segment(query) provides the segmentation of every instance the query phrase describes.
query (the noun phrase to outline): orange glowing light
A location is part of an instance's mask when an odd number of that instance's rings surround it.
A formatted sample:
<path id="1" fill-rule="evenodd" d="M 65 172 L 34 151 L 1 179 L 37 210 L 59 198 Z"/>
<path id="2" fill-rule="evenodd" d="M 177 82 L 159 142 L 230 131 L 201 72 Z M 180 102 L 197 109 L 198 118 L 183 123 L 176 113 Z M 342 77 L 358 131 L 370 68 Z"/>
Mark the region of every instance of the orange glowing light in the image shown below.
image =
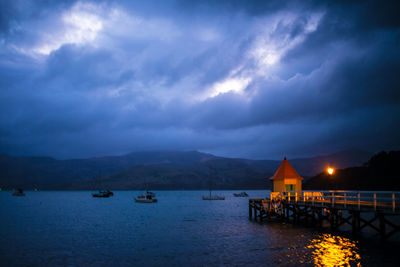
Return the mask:
<path id="1" fill-rule="evenodd" d="M 337 236 L 330 234 L 322 234 L 322 235 L 313 239 L 308 247 L 312 251 L 311 254 L 315 266 L 361 266 L 361 257 L 358 252 L 358 242 L 344 237 Z"/>
<path id="2" fill-rule="evenodd" d="M 328 170 L 327 171 L 329 175 L 332 175 L 334 173 L 334 169 L 330 167 L 326 169 Z"/>

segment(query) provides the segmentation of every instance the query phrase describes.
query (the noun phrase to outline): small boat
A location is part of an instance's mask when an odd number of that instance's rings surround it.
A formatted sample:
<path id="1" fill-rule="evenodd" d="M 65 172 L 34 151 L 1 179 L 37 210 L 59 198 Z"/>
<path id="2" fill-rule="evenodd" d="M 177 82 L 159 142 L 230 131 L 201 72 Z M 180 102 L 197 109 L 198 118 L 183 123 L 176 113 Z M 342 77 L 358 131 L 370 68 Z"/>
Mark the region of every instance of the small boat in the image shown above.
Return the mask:
<path id="1" fill-rule="evenodd" d="M 135 202 L 144 203 L 156 203 L 157 201 L 156 197 L 155 199 L 155 194 L 151 192 L 147 191 L 145 195 L 141 195 L 135 198 Z"/>
<path id="2" fill-rule="evenodd" d="M 99 192 L 97 193 L 92 193 L 93 198 L 94 197 L 98 197 L 107 198 L 114 195 L 114 193 L 109 190 L 99 190 Z"/>
<path id="3" fill-rule="evenodd" d="M 242 192 L 240 193 L 234 193 L 232 194 L 236 197 L 248 197 L 248 194 L 246 192 Z"/>
<path id="4" fill-rule="evenodd" d="M 202 196 L 202 199 L 205 200 L 225 200 L 225 196 L 213 195 L 212 194 L 212 188 L 211 171 L 211 167 L 210 169 L 210 173 L 209 190 L 209 196 Z"/>
<path id="5" fill-rule="evenodd" d="M 15 196 L 25 196 L 25 194 L 21 188 L 18 188 L 18 189 L 14 191 L 12 195 Z"/>
<path id="6" fill-rule="evenodd" d="M 225 200 L 225 196 L 211 195 L 209 196 L 203 196 L 202 199 L 205 200 Z"/>
<path id="7" fill-rule="evenodd" d="M 100 190 L 96 193 L 92 193 L 93 198 L 94 197 L 103 198 L 107 198 L 111 196 L 114 196 L 114 193 L 111 191 L 107 189 L 108 190 Z M 98 185 L 98 189 L 100 186 L 100 188 L 104 187 L 101 185 L 101 172 L 99 172 Z"/>

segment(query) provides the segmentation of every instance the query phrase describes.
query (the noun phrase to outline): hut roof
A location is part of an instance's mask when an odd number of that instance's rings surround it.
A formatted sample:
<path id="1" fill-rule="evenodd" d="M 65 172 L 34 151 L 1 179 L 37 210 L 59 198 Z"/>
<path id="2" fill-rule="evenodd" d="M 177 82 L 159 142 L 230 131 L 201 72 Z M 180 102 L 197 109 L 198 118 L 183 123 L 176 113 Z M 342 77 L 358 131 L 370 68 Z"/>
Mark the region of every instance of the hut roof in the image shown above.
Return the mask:
<path id="1" fill-rule="evenodd" d="M 273 180 L 277 180 L 287 178 L 296 178 L 303 179 L 296 171 L 285 157 L 281 164 L 275 173 L 270 179 Z"/>

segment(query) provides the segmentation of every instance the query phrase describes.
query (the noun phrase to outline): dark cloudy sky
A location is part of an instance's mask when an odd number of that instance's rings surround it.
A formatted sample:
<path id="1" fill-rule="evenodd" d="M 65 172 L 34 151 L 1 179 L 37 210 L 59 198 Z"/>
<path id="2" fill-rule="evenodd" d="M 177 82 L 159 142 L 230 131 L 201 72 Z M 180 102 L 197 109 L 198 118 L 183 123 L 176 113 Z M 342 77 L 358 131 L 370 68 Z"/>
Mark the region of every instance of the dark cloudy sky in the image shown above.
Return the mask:
<path id="1" fill-rule="evenodd" d="M 283 154 L 293 157 L 328 153 L 351 148 L 357 148 L 372 151 L 400 149 L 400 9 L 398 1 L 237 1 L 186 1 L 180 0 L 138 1 L 38 1 L 0 0 L 0 153 L 15 155 L 46 155 L 60 158 L 114 155 L 143 150 L 198 150 L 223 156 L 257 158 L 281 158 Z"/>

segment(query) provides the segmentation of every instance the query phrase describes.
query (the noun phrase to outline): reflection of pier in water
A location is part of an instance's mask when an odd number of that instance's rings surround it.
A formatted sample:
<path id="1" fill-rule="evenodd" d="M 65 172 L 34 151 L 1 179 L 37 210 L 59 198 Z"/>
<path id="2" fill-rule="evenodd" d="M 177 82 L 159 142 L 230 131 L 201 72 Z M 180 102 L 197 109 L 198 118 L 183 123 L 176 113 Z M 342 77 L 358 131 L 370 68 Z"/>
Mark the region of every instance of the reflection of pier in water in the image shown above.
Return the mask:
<path id="1" fill-rule="evenodd" d="M 249 199 L 249 219 L 253 218 L 260 221 L 274 219 L 279 219 L 294 223 L 304 223 L 309 225 L 322 227 L 324 223 L 328 223 L 332 229 L 336 229 L 346 224 L 350 225 L 353 233 L 358 233 L 365 228 L 368 227 L 374 230 L 380 234 L 382 238 L 387 238 L 400 230 L 400 226 L 393 221 L 394 217 L 400 215 L 400 192 L 376 191 L 305 191 L 291 192 L 272 192 L 270 199 Z"/>

